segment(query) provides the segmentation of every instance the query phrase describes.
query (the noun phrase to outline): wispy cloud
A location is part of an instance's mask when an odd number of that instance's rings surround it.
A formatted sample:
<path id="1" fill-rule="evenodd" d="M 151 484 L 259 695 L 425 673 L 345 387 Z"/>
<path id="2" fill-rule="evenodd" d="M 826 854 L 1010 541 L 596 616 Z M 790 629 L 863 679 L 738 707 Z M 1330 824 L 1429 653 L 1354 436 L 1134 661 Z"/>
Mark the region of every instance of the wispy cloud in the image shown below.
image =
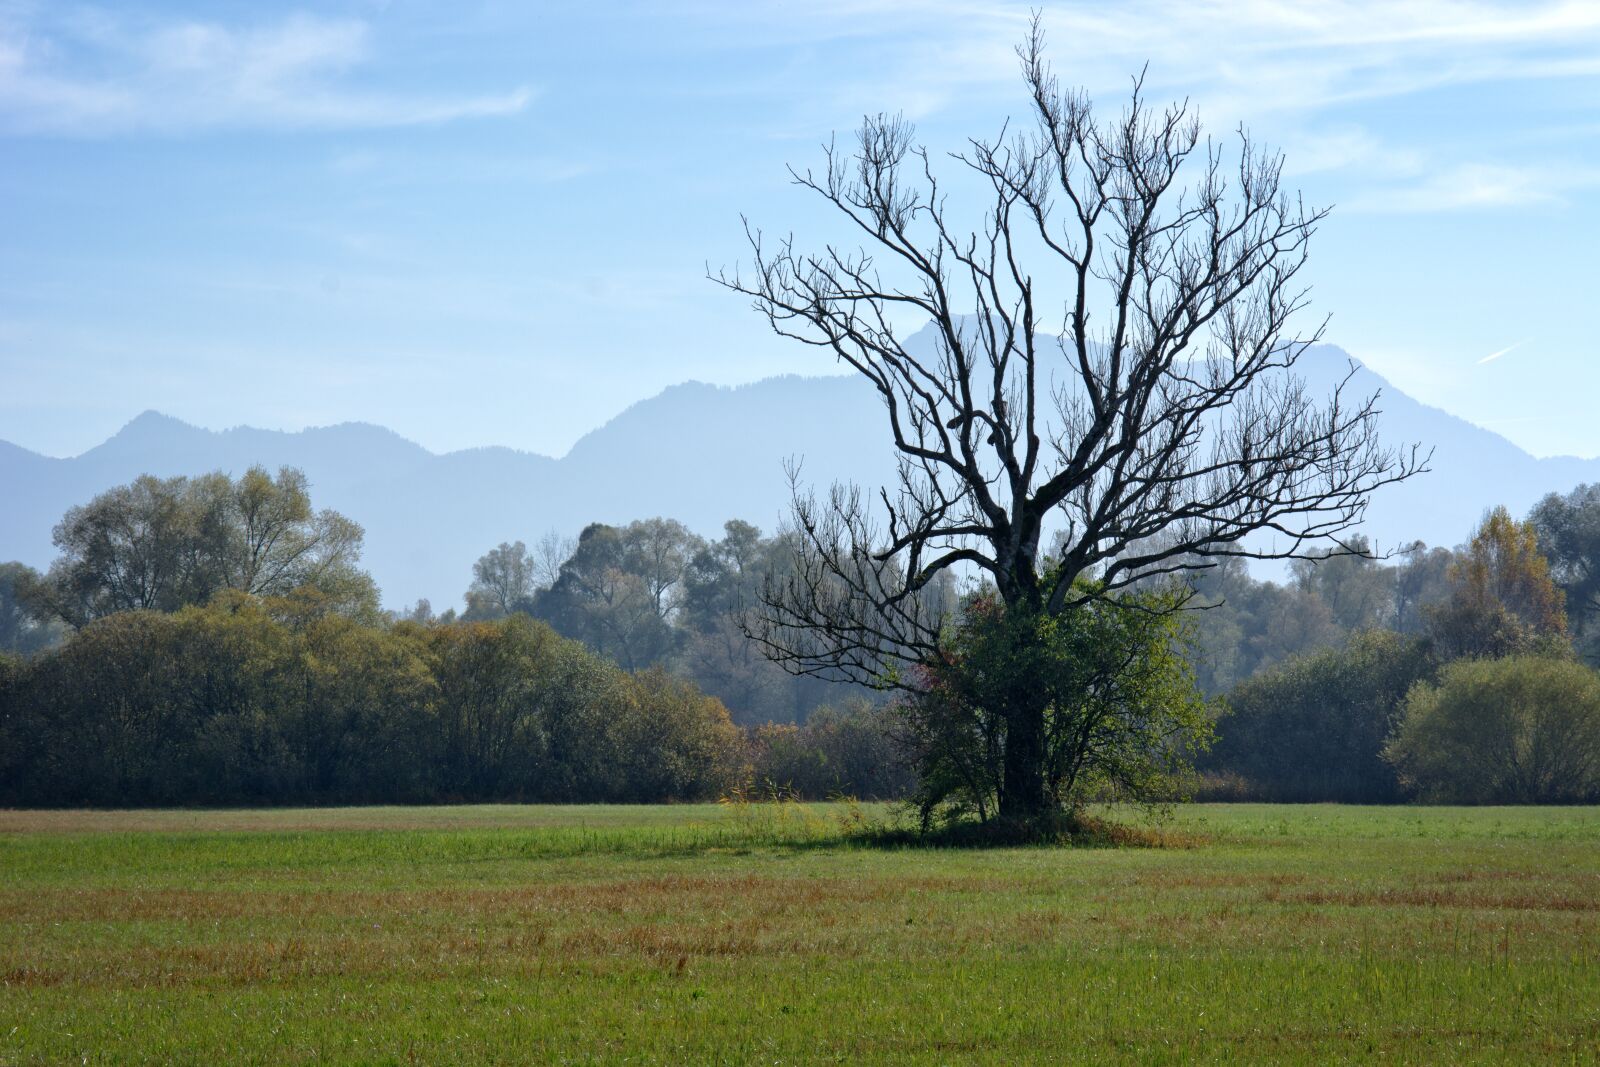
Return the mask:
<path id="1" fill-rule="evenodd" d="M 1183 98 L 1212 125 L 1242 122 L 1286 149 L 1289 169 L 1297 175 L 1343 171 L 1352 192 L 1340 195 L 1340 208 L 1396 212 L 1460 211 L 1561 202 L 1565 193 L 1591 183 L 1565 168 L 1508 164 L 1489 141 L 1390 144 L 1362 124 L 1373 104 L 1430 92 L 1548 81 L 1600 80 L 1600 3 L 1510 0 L 1130 0 L 1117 4 L 1069 2 L 1044 6 L 1044 21 L 1052 58 L 1062 80 L 1116 105 L 1125 95 L 1131 73 L 1147 68 L 1146 89 L 1152 99 Z M 869 42 L 875 62 L 859 63 L 805 94 L 809 110 L 825 99 L 833 114 L 894 109 L 924 121 L 979 99 L 1013 99 L 1018 69 L 1014 52 L 1030 5 L 969 0 L 831 0 L 824 17 L 801 21 L 766 4 L 720 13 L 724 32 L 794 34 L 822 49 L 842 39 Z M 815 130 L 809 115 L 793 124 Z"/>
<path id="2" fill-rule="evenodd" d="M 1550 165 L 1532 166 L 1508 166 L 1481 164 L 1462 164 L 1434 173 L 1407 184 L 1375 185 L 1340 207 L 1344 210 L 1378 213 L 1422 213 L 1551 205 L 1564 203 L 1568 194 L 1600 185 L 1600 172 L 1592 168 Z"/>
<path id="3" fill-rule="evenodd" d="M 1475 365 L 1483 365 L 1494 361 L 1523 346 L 1528 343 L 1528 339 L 1524 339 L 1496 351 L 1478 360 Z"/>
<path id="4" fill-rule="evenodd" d="M 1414 147 L 1396 147 L 1388 144 L 1368 130 L 1356 125 L 1344 124 L 1325 129 L 1303 128 L 1289 136 L 1281 146 L 1285 154 L 1285 170 L 1293 177 L 1341 171 L 1358 171 L 1366 176 L 1388 179 L 1413 178 L 1425 172 L 1427 164 L 1425 154 Z"/>
<path id="5" fill-rule="evenodd" d="M 1303 111 L 1361 100 L 1381 99 L 1443 86 L 1519 79 L 1590 75 L 1600 72 L 1600 5 L 1588 2 L 1529 3 L 1516 0 L 1133 0 L 1113 5 L 1085 2 L 1044 5 L 1044 22 L 1063 80 L 1095 92 L 1125 89 L 1129 73 L 1149 64 L 1151 87 L 1188 93 L 1200 104 L 1217 103 L 1226 118 Z M 714 6 L 693 3 L 679 6 L 746 40 L 762 33 L 817 45 L 844 39 L 883 39 L 882 64 L 833 88 L 852 96 L 859 87 L 900 85 L 907 96 L 959 99 L 963 87 L 1015 84 L 1016 66 L 1013 50 L 1031 5 L 974 0 L 830 0 L 814 18 L 797 19 L 791 9 L 774 5 Z"/>
<path id="6" fill-rule="evenodd" d="M 364 21 L 296 15 L 274 22 L 243 26 L 194 21 L 135 24 L 99 11 L 42 27 L 11 20 L 0 24 L 0 127 L 15 133 L 91 135 L 240 128 L 352 128 L 403 126 L 515 114 L 526 108 L 535 94 L 527 85 L 481 95 L 412 94 L 366 90 L 352 84 L 351 72 L 375 60 L 371 29 Z"/>

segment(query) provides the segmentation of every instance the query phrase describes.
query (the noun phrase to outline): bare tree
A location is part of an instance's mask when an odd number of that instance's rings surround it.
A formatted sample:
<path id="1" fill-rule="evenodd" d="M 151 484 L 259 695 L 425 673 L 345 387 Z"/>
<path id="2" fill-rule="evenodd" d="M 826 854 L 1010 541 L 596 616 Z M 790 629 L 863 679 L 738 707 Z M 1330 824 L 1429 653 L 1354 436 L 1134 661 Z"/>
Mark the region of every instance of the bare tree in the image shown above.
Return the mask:
<path id="1" fill-rule="evenodd" d="M 550 530 L 538 541 L 533 553 L 533 582 L 536 590 L 546 590 L 552 587 L 559 578 L 561 565 L 572 556 L 577 546 L 577 540 L 570 536 L 563 536 L 554 530 Z"/>
<path id="2" fill-rule="evenodd" d="M 1018 54 L 1031 102 L 1032 129 L 975 140 L 952 158 L 976 176 L 986 208 L 976 228 L 962 228 L 928 153 L 900 117 L 866 118 L 852 154 L 828 145 L 822 172 L 791 171 L 797 184 L 824 199 L 864 239 L 862 247 L 803 251 L 790 237 L 774 243 L 746 221 L 754 258 L 750 271 L 718 272 L 713 280 L 750 297 L 778 334 L 829 350 L 872 383 L 881 397 L 899 464 L 898 484 L 872 497 L 838 486 L 824 502 L 797 490 L 794 520 L 801 552 L 795 571 L 769 592 L 753 633 L 791 671 L 886 684 L 915 684 L 913 667 L 938 654 L 941 617 L 922 593 L 939 574 L 966 566 L 992 582 L 1009 611 L 1070 613 L 1087 576 L 1104 597 L 1142 578 L 1206 567 L 1225 557 L 1296 558 L 1340 540 L 1361 520 L 1370 492 L 1421 470 L 1418 454 L 1385 449 L 1377 439 L 1375 397 L 1311 397 L 1293 367 L 1322 330 L 1298 337 L 1288 327 L 1308 301 L 1301 277 L 1311 236 L 1324 216 L 1281 188 L 1282 157 L 1259 148 L 1241 128 L 1232 150 L 1204 139 L 1186 104 L 1153 111 L 1136 78 L 1129 106 L 1114 121 L 1097 121 L 1085 93 L 1063 91 L 1044 59 L 1044 37 L 1038 18 Z M 1040 758 L 1045 710 L 1026 698 L 1004 710 L 1007 753 L 1002 807 L 1021 817 L 1052 807 Z M 931 345 L 903 338 L 896 322 L 930 322 Z M 1060 530 L 1060 558 L 1045 566 L 1039 548 L 1047 530 Z"/>

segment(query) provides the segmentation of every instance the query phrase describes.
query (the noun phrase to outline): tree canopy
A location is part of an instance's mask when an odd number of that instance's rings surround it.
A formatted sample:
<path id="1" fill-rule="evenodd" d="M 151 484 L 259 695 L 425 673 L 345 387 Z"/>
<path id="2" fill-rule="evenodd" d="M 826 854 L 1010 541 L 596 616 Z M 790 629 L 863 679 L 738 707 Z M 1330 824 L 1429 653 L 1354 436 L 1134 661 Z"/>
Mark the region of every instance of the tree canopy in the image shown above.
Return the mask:
<path id="1" fill-rule="evenodd" d="M 172 611 L 186 605 L 203 604 L 223 590 L 268 597 L 313 590 L 332 608 L 354 616 L 376 617 L 379 597 L 371 578 L 358 567 L 363 535 L 361 527 L 336 511 L 312 509 L 307 479 L 301 470 L 285 467 L 275 477 L 254 466 L 236 481 L 219 472 L 194 478 L 142 476 L 68 511 L 52 535 L 60 554 L 41 583 L 35 583 L 33 601 L 38 612 L 78 627 L 118 612 L 141 610 Z"/>
<path id="2" fill-rule="evenodd" d="M 1537 533 L 1533 522 L 1515 520 L 1504 507 L 1495 507 L 1447 569 L 1448 597 L 1429 611 L 1427 628 L 1443 658 L 1499 656 L 1536 650 L 1545 639 L 1565 640 L 1567 627 L 1563 593 L 1553 580 L 1549 563 L 1539 549 Z"/>
<path id="3" fill-rule="evenodd" d="M 58 647 L 24 662 L 0 658 L 0 804 L 77 804 L 320 803 L 514 800 L 638 802 L 714 798 L 744 779 L 745 744 L 721 704 L 684 682 L 656 674 L 631 675 L 524 615 L 475 624 L 371 626 L 339 614 L 308 610 L 299 598 L 259 598 L 236 592 L 170 613 L 142 610 L 117 613 L 84 625 Z"/>
<path id="4" fill-rule="evenodd" d="M 1539 549 L 1549 562 L 1551 576 L 1564 594 L 1564 604 L 1574 637 L 1591 658 L 1600 653 L 1596 621 L 1600 616 L 1600 484 L 1581 484 L 1565 495 L 1552 493 L 1543 498 L 1528 516 L 1535 531 Z"/>

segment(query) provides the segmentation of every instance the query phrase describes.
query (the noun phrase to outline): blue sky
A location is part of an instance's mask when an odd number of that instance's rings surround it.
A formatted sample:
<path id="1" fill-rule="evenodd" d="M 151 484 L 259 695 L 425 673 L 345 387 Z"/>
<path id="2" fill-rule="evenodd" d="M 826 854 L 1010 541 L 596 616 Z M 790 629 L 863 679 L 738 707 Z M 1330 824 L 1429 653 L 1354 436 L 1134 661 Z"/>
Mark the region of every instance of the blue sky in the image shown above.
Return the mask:
<path id="1" fill-rule="evenodd" d="M 1013 48 L 1026 28 L 1027 4 L 848 0 L 817 4 L 353 2 L 282 7 L 259 3 L 0 3 L 0 437 L 57 456 L 81 452 L 148 407 L 212 428 L 246 424 L 290 429 L 355 419 L 382 423 L 436 450 L 496 443 L 555 454 L 630 403 L 687 378 L 733 384 L 785 372 L 834 373 L 818 353 L 774 339 L 745 303 L 705 281 L 704 271 L 744 254 L 740 212 L 776 232 L 828 233 L 819 209 L 786 182 L 785 164 L 812 165 L 830 132 L 849 133 L 864 112 L 904 112 L 931 150 L 953 149 L 1023 110 Z M 1215 134 L 1240 124 L 1286 153 L 1289 182 L 1334 211 L 1312 245 L 1315 314 L 1332 316 L 1327 335 L 1414 396 L 1499 431 L 1536 454 L 1600 454 L 1594 251 L 1600 218 L 1600 3 L 1216 3 L 1048 4 L 1043 14 L 1057 73 L 1115 109 L 1141 66 L 1153 99 L 1188 98 Z"/>

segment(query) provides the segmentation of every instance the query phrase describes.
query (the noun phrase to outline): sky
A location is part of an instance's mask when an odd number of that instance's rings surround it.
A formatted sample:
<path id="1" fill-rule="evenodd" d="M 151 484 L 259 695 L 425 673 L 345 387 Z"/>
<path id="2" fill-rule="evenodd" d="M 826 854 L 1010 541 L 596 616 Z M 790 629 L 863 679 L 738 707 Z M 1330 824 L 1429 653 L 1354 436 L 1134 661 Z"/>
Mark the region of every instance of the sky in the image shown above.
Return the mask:
<path id="1" fill-rule="evenodd" d="M 707 270 L 748 259 L 741 216 L 771 232 L 831 236 L 830 221 L 785 170 L 815 165 L 832 133 L 846 139 L 865 113 L 902 113 L 936 154 L 993 133 L 1026 105 L 1013 49 L 1026 31 L 1030 4 L 851 0 L 817 3 L 588 3 L 373 0 L 300 4 L 0 2 L 0 438 L 51 455 L 77 455 L 151 407 L 211 429 L 244 424 L 290 430 L 351 420 L 380 423 L 436 451 L 495 444 L 556 455 L 628 405 L 688 379 L 734 385 L 782 373 L 838 373 L 825 354 L 775 337 L 745 301 L 706 281 Z M 1185 99 L 1218 138 L 1238 128 L 1285 153 L 1285 182 L 1332 212 L 1311 243 L 1312 312 L 1303 320 L 1413 396 L 1501 433 L 1534 454 L 1600 455 L 1594 247 L 1600 244 L 1600 3 L 1138 1 L 1118 4 L 1048 3 L 1042 15 L 1055 72 L 1114 114 L 1141 68 L 1152 101 Z"/>

